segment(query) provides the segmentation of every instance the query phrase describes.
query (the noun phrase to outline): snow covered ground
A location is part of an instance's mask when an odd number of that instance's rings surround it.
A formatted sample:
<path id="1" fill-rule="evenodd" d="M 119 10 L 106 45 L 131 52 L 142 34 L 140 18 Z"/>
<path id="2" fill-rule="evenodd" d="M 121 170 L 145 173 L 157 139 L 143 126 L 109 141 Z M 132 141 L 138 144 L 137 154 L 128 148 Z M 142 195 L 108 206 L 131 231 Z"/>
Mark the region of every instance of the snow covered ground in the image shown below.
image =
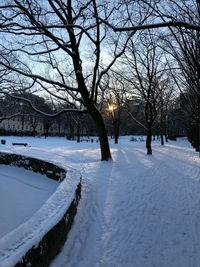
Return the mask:
<path id="1" fill-rule="evenodd" d="M 0 238 L 16 228 L 21 224 L 28 220 L 42 205 L 52 194 L 56 189 L 59 183 L 50 179 L 43 175 L 32 172 L 21 168 L 10 166 L 0 165 L 0 228 Z"/>
<path id="2" fill-rule="evenodd" d="M 1 150 L 39 157 L 68 167 L 70 171 L 79 171 L 82 175 L 82 198 L 80 202 L 74 224 L 67 241 L 61 252 L 51 265 L 51 267 L 169 267 L 200 267 L 200 160 L 197 154 L 186 141 L 182 140 L 171 142 L 163 147 L 156 141 L 153 145 L 153 156 L 146 156 L 145 142 L 130 142 L 128 138 L 120 138 L 119 145 L 114 145 L 111 139 L 113 162 L 100 162 L 99 143 L 78 143 L 60 138 L 27 138 L 23 138 L 23 142 L 28 142 L 31 147 L 12 147 L 11 142 L 22 140 L 18 137 L 6 137 L 7 145 L 0 145 Z"/>

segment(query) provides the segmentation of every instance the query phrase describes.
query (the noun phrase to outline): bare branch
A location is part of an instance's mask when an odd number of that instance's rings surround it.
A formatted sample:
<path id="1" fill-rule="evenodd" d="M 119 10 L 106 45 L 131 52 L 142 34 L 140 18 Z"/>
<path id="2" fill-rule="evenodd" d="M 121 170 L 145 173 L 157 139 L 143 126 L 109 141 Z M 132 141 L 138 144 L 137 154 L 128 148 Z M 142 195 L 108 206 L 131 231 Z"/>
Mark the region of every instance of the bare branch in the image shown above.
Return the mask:
<path id="1" fill-rule="evenodd" d="M 184 28 L 192 30 L 200 31 L 200 26 L 198 25 L 185 22 L 181 21 L 171 21 L 159 23 L 149 24 L 138 25 L 129 27 L 116 27 L 111 24 L 107 21 L 101 18 L 99 18 L 100 20 L 108 26 L 113 29 L 113 31 L 117 32 L 134 31 L 144 30 L 149 29 L 164 28 L 169 27 L 173 27 Z"/>
<path id="2" fill-rule="evenodd" d="M 17 116 L 21 115 L 21 113 L 19 112 L 16 113 L 9 116 L 0 117 L 0 122 L 2 122 L 4 120 L 9 120 Z"/>
<path id="3" fill-rule="evenodd" d="M 8 96 L 14 99 L 20 100 L 25 102 L 25 103 L 29 104 L 29 105 L 33 110 L 42 115 L 47 117 L 54 118 L 59 116 L 64 113 L 74 112 L 75 113 L 87 113 L 87 109 L 72 109 L 74 108 L 63 109 L 60 111 L 53 114 L 48 114 L 50 113 L 43 112 L 34 106 L 32 102 L 29 99 L 15 95 L 4 92 L 0 92 L 0 94 L 3 94 Z"/>

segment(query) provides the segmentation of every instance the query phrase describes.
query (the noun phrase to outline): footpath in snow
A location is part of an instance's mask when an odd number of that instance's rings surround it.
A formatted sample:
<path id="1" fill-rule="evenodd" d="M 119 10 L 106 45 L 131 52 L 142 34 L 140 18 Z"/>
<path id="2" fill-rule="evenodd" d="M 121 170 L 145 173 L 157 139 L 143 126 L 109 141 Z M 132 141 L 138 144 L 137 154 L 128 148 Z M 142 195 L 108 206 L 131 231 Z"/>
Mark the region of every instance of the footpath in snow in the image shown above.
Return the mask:
<path id="1" fill-rule="evenodd" d="M 113 150 L 113 163 L 94 162 L 84 164 L 85 170 L 83 184 L 83 195 L 76 220 L 67 242 L 61 253 L 50 267 L 53 267 L 153 267 L 200 267 L 200 161 L 197 154 L 190 148 L 182 146 L 177 143 L 163 147 L 158 145 L 154 147 L 154 156 L 146 156 L 144 147 L 130 144 L 120 145 Z"/>
<path id="2" fill-rule="evenodd" d="M 119 145 L 112 144 L 113 162 L 101 162 L 98 143 L 77 143 L 59 139 L 47 138 L 47 140 L 41 139 L 29 139 L 30 148 L 14 148 L 8 144 L 3 150 L 44 158 L 68 166 L 71 171 L 80 171 L 82 175 L 82 198 L 80 202 L 74 224 L 71 230 L 67 241 L 61 252 L 51 265 L 51 267 L 200 267 L 200 160 L 197 154 L 186 141 L 171 142 L 163 147 L 158 143 L 153 144 L 153 156 L 146 156 L 145 142 L 129 142 L 129 139 L 121 138 Z"/>

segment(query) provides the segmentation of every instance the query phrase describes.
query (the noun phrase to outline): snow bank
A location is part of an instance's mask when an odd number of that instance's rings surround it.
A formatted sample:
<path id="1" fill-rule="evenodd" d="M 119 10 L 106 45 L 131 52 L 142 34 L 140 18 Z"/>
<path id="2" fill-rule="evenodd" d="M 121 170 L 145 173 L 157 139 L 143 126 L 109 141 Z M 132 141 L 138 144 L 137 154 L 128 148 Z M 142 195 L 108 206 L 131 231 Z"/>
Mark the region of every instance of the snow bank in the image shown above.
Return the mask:
<path id="1" fill-rule="evenodd" d="M 73 171 L 68 171 L 64 180 L 60 184 L 57 189 L 54 193 L 34 215 L 27 221 L 11 232 L 6 235 L 0 239 L 0 267 L 10 267 L 15 265 L 26 253 L 29 250 L 34 246 L 37 246 L 40 241 L 47 232 L 59 222 L 68 209 L 75 198 L 75 192 L 80 181 L 80 173 Z"/>

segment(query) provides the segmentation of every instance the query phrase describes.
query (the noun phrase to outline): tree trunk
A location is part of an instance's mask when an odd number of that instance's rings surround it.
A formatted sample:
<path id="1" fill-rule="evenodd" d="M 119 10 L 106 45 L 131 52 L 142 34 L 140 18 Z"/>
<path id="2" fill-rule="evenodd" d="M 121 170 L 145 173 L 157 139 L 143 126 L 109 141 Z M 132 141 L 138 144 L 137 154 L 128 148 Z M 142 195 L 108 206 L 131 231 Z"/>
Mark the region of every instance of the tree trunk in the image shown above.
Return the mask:
<path id="1" fill-rule="evenodd" d="M 200 152 L 200 117 L 199 119 L 200 113 L 200 100 L 198 96 L 197 105 L 197 116 L 196 114 L 197 120 L 197 127 L 196 136 L 197 134 L 196 139 L 197 140 L 196 147 L 196 151 Z"/>
<path id="2" fill-rule="evenodd" d="M 161 140 L 161 144 L 163 147 L 164 143 L 164 138 L 162 133 L 160 134 Z"/>
<path id="3" fill-rule="evenodd" d="M 74 124 L 72 123 L 72 119 L 70 119 L 69 128 L 69 136 L 70 140 L 74 140 Z"/>
<path id="4" fill-rule="evenodd" d="M 119 122 L 118 121 L 114 121 L 114 143 L 117 144 L 118 144 L 119 134 Z"/>
<path id="5" fill-rule="evenodd" d="M 80 122 L 78 117 L 77 122 L 77 142 L 80 143 Z"/>
<path id="6" fill-rule="evenodd" d="M 115 135 L 114 139 L 114 143 L 117 144 L 118 144 L 118 140 L 119 136 Z"/>
<path id="7" fill-rule="evenodd" d="M 36 135 L 36 127 L 32 126 L 32 134 L 34 138 Z"/>
<path id="8" fill-rule="evenodd" d="M 22 114 L 21 121 L 21 131 L 24 131 L 24 116 Z"/>
<path id="9" fill-rule="evenodd" d="M 151 126 L 148 126 L 147 131 L 146 146 L 147 151 L 147 155 L 152 155 L 152 149 L 151 145 L 152 137 L 152 133 Z"/>
<path id="10" fill-rule="evenodd" d="M 164 136 L 163 138 L 164 127 L 163 112 L 163 107 L 161 107 L 161 111 L 160 124 L 160 130 L 161 144 L 163 147 L 164 143 Z"/>
<path id="11" fill-rule="evenodd" d="M 195 151 L 198 152 L 200 151 L 199 146 L 199 127 L 197 123 L 195 133 Z"/>
<path id="12" fill-rule="evenodd" d="M 165 114 L 164 119 L 164 130 L 165 142 L 168 142 L 168 138 L 167 127 L 167 118 Z"/>
<path id="13" fill-rule="evenodd" d="M 71 42 L 72 50 L 73 54 L 72 58 L 75 72 L 80 94 L 81 94 L 84 104 L 84 105 L 87 109 L 90 116 L 91 116 L 96 127 L 97 132 L 99 137 L 100 146 L 101 150 L 101 160 L 105 160 L 107 161 L 112 158 L 111 157 L 110 149 L 106 130 L 104 122 L 101 114 L 94 104 L 94 100 L 90 95 L 85 82 L 82 71 L 79 71 L 82 69 L 80 55 L 78 48 L 74 31 L 73 27 L 68 30 L 68 31 Z M 68 10 L 70 15 L 72 15 L 72 10 L 70 10 L 71 6 L 68 6 Z M 68 21 L 69 24 L 73 24 L 72 18 L 71 17 Z"/>
<path id="14" fill-rule="evenodd" d="M 94 104 L 94 103 L 91 102 L 89 107 L 88 108 L 89 115 L 91 116 L 93 120 L 96 127 L 97 132 L 99 137 L 100 146 L 101 150 L 101 160 L 105 160 L 107 161 L 111 159 L 110 147 L 109 146 L 108 138 L 104 122 L 101 114 Z"/>

